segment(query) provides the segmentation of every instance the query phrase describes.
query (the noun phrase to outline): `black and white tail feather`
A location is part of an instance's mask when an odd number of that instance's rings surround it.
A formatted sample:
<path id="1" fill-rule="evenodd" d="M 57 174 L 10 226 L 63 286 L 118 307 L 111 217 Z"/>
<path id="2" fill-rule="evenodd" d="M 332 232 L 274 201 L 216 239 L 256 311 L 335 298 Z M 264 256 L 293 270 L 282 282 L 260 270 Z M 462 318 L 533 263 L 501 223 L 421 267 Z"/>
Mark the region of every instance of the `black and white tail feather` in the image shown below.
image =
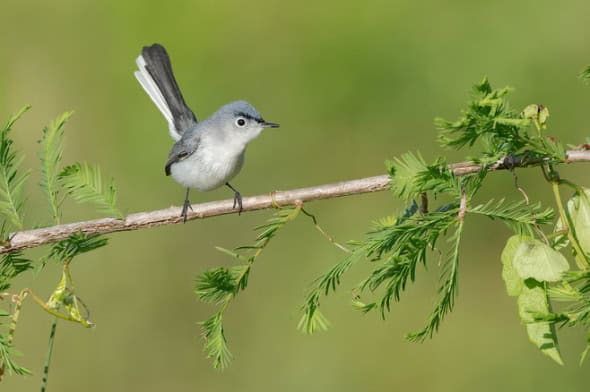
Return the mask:
<path id="1" fill-rule="evenodd" d="M 139 70 L 134 73 L 135 77 L 163 115 L 168 123 L 171 137 L 176 141 L 180 140 L 184 131 L 195 126 L 197 120 L 191 109 L 187 106 L 173 74 L 170 59 L 164 47 L 158 44 L 144 47 L 141 54 L 136 61 Z"/>

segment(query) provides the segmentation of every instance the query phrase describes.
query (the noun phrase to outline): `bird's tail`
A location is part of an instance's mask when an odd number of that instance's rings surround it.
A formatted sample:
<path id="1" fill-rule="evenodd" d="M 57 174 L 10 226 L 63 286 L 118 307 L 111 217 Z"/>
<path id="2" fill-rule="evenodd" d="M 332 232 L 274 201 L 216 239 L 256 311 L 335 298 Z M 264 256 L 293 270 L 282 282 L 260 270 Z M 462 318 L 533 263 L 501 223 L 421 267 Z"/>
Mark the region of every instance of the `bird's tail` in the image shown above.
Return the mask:
<path id="1" fill-rule="evenodd" d="M 159 44 L 153 44 L 152 46 L 144 47 L 141 54 L 136 60 L 139 70 L 134 73 L 136 78 L 169 123 L 170 133 L 175 140 L 179 140 L 185 130 L 193 126 L 197 121 L 195 115 L 186 104 L 173 74 L 169 57 L 164 47 Z"/>

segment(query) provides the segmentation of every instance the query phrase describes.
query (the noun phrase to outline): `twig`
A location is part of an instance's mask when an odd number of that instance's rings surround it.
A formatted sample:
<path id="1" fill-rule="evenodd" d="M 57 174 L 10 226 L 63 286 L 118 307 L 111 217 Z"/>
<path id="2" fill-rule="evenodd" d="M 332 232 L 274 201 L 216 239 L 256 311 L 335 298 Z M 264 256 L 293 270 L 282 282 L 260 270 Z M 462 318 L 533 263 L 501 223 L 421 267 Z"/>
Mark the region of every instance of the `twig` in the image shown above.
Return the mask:
<path id="1" fill-rule="evenodd" d="M 316 217 L 303 208 L 301 208 L 301 212 L 302 212 L 307 216 L 311 218 L 313 223 L 316 228 L 328 241 L 341 250 L 346 253 L 352 253 L 352 251 L 343 245 L 335 241 L 335 239 L 326 232 L 319 224 Z"/>
<path id="2" fill-rule="evenodd" d="M 89 234 L 106 234 L 114 232 L 135 230 L 166 225 L 182 223 L 183 219 L 180 215 L 181 207 L 171 207 L 166 209 L 130 214 L 123 220 L 112 218 L 106 218 L 53 226 L 45 228 L 21 231 L 11 234 L 9 244 L 5 246 L 0 246 L 0 254 L 12 252 L 23 249 L 36 247 L 62 240 L 78 232 Z M 383 191 L 389 189 L 391 179 L 387 174 L 373 177 L 284 191 L 277 191 L 267 194 L 243 198 L 243 212 L 274 208 L 278 206 L 294 205 L 298 202 L 304 202 L 360 194 Z M 187 220 L 194 220 L 238 212 L 233 207 L 233 199 L 229 199 L 192 205 L 192 211 L 188 212 Z M 460 176 L 478 173 L 484 165 L 471 162 L 462 162 L 449 165 L 455 175 Z M 572 150 L 567 152 L 567 162 L 590 162 L 590 151 L 584 150 Z M 523 167 L 537 165 L 543 162 L 523 161 L 517 157 L 513 159 L 511 167 Z M 495 164 L 488 166 L 487 171 L 503 170 L 507 168 L 504 163 L 504 159 L 500 159 Z"/>

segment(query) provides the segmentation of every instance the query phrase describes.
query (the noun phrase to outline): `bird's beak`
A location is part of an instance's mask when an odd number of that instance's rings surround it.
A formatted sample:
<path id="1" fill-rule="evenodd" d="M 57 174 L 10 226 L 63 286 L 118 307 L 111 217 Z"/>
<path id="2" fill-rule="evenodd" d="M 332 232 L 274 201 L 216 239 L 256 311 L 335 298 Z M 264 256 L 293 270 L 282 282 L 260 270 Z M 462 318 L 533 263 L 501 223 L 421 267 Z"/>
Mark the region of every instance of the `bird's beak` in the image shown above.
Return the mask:
<path id="1" fill-rule="evenodd" d="M 264 121 L 261 124 L 261 126 L 264 128 L 277 128 L 281 125 L 277 123 L 273 123 Z"/>

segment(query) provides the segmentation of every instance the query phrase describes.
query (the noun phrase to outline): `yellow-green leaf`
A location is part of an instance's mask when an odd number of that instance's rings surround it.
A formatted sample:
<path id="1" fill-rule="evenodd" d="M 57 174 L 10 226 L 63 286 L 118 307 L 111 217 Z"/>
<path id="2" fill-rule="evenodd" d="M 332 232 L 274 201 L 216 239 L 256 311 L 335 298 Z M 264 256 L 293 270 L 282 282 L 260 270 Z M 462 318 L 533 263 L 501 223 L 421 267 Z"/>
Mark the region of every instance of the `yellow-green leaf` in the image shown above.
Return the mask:
<path id="1" fill-rule="evenodd" d="M 523 286 L 521 293 L 518 298 L 518 308 L 520 317 L 526 324 L 527 333 L 530 341 L 538 347 L 542 353 L 548 356 L 560 365 L 564 365 L 561 357 L 554 325 L 545 321 L 534 321 L 534 315 L 548 315 L 550 311 L 545 290 L 543 283 L 536 281 L 532 279 L 528 279 Z"/>
<path id="2" fill-rule="evenodd" d="M 521 279 L 525 280 L 531 278 L 541 282 L 554 282 L 560 280 L 563 272 L 569 270 L 569 264 L 563 255 L 553 249 L 548 245 L 538 240 L 528 237 L 523 236 L 514 253 L 513 264 L 515 270 Z"/>
<path id="3" fill-rule="evenodd" d="M 522 236 L 516 235 L 509 238 L 505 246 L 501 256 L 502 266 L 503 264 L 502 277 L 506 286 L 506 289 L 509 296 L 517 296 L 521 293 L 523 285 L 523 281 L 514 268 L 513 261 L 516 250 L 522 241 Z"/>
<path id="4" fill-rule="evenodd" d="M 568 201 L 568 211 L 573 223 L 575 233 L 578 240 L 579 244 L 585 252 L 590 254 L 590 189 L 585 189 L 583 194 L 576 195 Z"/>

